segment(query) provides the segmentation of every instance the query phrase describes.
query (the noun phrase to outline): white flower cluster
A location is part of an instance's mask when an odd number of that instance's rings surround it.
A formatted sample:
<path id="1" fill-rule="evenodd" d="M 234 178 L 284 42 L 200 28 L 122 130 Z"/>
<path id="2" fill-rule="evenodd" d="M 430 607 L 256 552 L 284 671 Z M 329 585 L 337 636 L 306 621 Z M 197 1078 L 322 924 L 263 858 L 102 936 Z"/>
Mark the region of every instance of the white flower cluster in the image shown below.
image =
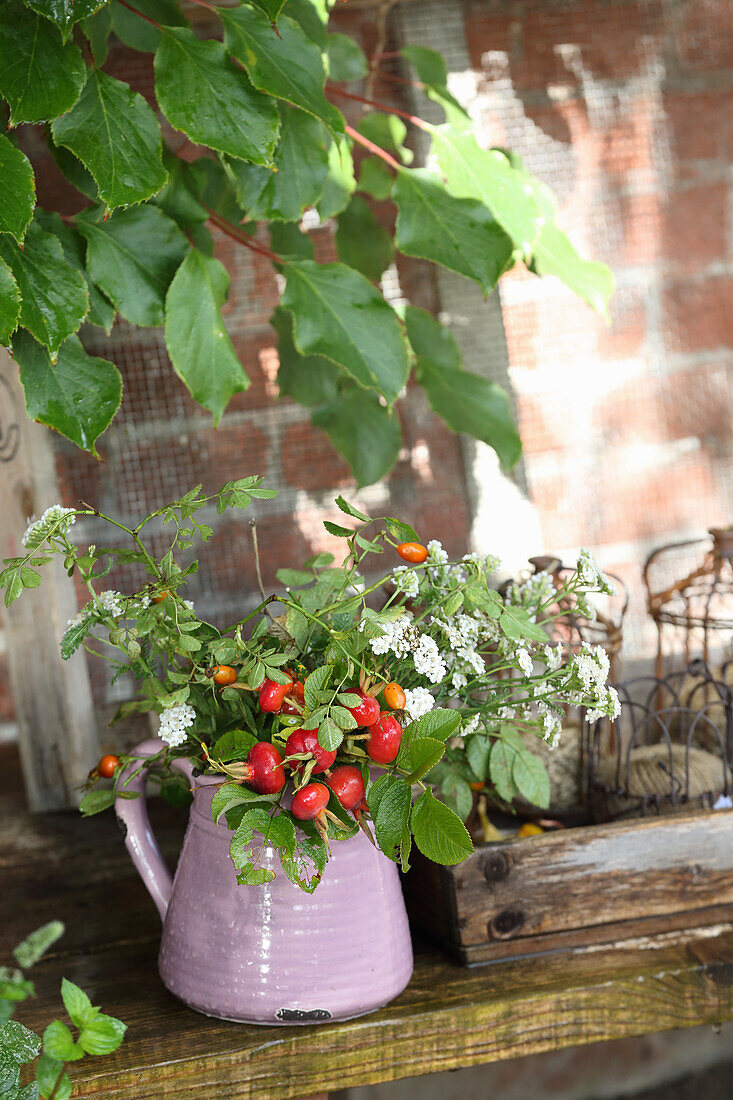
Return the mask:
<path id="1" fill-rule="evenodd" d="M 600 570 L 588 549 L 582 548 L 579 553 L 576 571 L 579 578 L 587 587 L 599 590 L 613 597 L 616 593 L 615 587 L 608 577 Z"/>
<path id="2" fill-rule="evenodd" d="M 160 717 L 159 737 L 171 747 L 175 747 L 183 743 L 187 736 L 186 731 L 193 723 L 196 717 L 196 713 L 193 707 L 185 703 L 165 709 Z"/>
<path id="3" fill-rule="evenodd" d="M 556 591 L 552 575 L 544 570 L 530 575 L 520 583 L 512 583 L 507 586 L 505 594 L 505 601 L 507 605 L 519 606 L 530 610 L 530 619 L 534 622 L 535 615 L 531 612 L 536 612 L 537 608 L 552 598 Z"/>
<path id="4" fill-rule="evenodd" d="M 447 634 L 450 651 L 445 654 L 445 660 L 448 670 L 452 672 L 452 682 L 454 690 L 458 692 L 467 685 L 469 677 L 483 676 L 486 672 L 485 662 L 479 647 L 486 644 L 493 644 L 499 639 L 500 632 L 495 620 L 490 618 L 483 612 L 477 610 L 470 614 L 460 613 L 446 620 L 436 618 L 432 622 Z"/>
<path id="5" fill-rule="evenodd" d="M 29 549 L 34 549 L 41 545 L 47 536 L 52 533 L 67 532 L 69 528 L 76 520 L 75 510 L 56 504 L 47 508 L 38 520 L 30 522 L 21 539 L 22 545 Z"/>
<path id="6" fill-rule="evenodd" d="M 121 616 L 123 612 L 123 602 L 124 598 L 121 593 L 114 590 L 106 590 L 98 594 L 97 598 L 102 607 L 115 618 Z"/>
<path id="7" fill-rule="evenodd" d="M 475 732 L 479 725 L 480 721 L 480 714 L 475 714 L 464 725 L 462 733 L 464 737 Z"/>
<path id="8" fill-rule="evenodd" d="M 419 579 L 418 574 L 407 566 L 398 566 L 392 571 L 391 578 L 396 587 L 397 591 L 402 591 L 410 598 L 417 598 L 419 594 Z"/>
<path id="9" fill-rule="evenodd" d="M 391 652 L 398 657 L 406 657 L 415 649 L 419 641 L 418 633 L 412 625 L 413 616 L 411 612 L 406 612 L 398 618 L 391 621 L 383 621 L 378 624 L 383 634 L 369 640 L 371 648 L 375 655 L 383 655 Z"/>
<path id="10" fill-rule="evenodd" d="M 413 655 L 413 660 L 416 671 L 425 676 L 432 683 L 436 684 L 441 682 L 447 674 L 446 664 L 442 658 L 437 643 L 427 634 L 421 633 L 419 639 L 419 643 Z"/>
<path id="11" fill-rule="evenodd" d="M 588 710 L 586 717 L 590 723 L 606 716 L 613 720 L 620 714 L 620 704 L 616 690 L 606 685 L 609 672 L 609 657 L 601 646 L 591 646 L 584 642 L 579 653 L 572 654 L 567 665 L 566 687 L 580 688 L 580 691 L 569 696 L 569 701 L 581 705 L 593 704 L 593 708 Z"/>
<path id="12" fill-rule="evenodd" d="M 413 721 L 420 718 L 432 710 L 435 705 L 435 699 L 429 690 L 423 687 L 418 687 L 413 689 L 406 689 L 405 692 L 406 701 L 404 709 L 410 716 Z"/>
<path id="13" fill-rule="evenodd" d="M 564 658 L 564 653 L 562 645 L 559 641 L 554 647 L 548 645 L 543 648 L 543 654 L 546 664 L 548 672 L 556 671 L 561 668 Z"/>

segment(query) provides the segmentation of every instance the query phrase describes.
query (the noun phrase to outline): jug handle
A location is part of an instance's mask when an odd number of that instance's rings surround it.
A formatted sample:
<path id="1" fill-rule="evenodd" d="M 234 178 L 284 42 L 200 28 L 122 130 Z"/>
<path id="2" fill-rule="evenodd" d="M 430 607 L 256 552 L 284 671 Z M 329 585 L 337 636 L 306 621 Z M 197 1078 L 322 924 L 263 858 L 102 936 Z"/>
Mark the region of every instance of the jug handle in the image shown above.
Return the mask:
<path id="1" fill-rule="evenodd" d="M 117 796 L 115 800 L 115 812 L 125 835 L 125 845 L 159 912 L 162 921 L 165 917 L 171 896 L 173 879 L 150 825 L 146 801 L 147 767 L 136 759 L 122 774 L 117 785 L 117 790 L 140 795 L 136 798 L 129 799 Z M 165 747 L 164 742 L 158 739 L 150 739 L 136 746 L 131 755 L 138 757 L 152 757 Z M 191 780 L 193 772 L 193 764 L 186 758 L 177 757 L 171 761 L 171 765 Z M 138 774 L 125 783 L 126 777 L 138 770 Z"/>

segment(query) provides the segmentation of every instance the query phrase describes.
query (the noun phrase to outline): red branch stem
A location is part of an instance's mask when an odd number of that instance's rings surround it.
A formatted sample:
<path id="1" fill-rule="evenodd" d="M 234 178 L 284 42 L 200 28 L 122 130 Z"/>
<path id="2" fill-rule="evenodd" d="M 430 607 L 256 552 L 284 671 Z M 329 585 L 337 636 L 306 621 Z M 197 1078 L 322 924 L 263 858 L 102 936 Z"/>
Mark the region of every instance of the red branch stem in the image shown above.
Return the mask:
<path id="1" fill-rule="evenodd" d="M 381 111 L 399 116 L 407 120 L 419 128 L 427 131 L 431 129 L 428 123 L 421 119 L 413 115 L 398 108 L 384 104 L 380 102 L 348 92 L 331 84 L 327 84 L 327 90 L 334 94 L 350 100 L 362 103 Z"/>
<path id="2" fill-rule="evenodd" d="M 162 30 L 162 25 L 150 17 L 139 11 L 127 2 L 127 0 L 119 0 L 120 4 L 149 23 L 153 25 L 160 30 Z"/>
<path id="3" fill-rule="evenodd" d="M 358 143 L 381 159 L 396 171 L 401 168 L 400 163 L 379 146 L 369 140 L 348 124 L 346 124 L 345 129 L 346 133 L 350 136 Z"/>

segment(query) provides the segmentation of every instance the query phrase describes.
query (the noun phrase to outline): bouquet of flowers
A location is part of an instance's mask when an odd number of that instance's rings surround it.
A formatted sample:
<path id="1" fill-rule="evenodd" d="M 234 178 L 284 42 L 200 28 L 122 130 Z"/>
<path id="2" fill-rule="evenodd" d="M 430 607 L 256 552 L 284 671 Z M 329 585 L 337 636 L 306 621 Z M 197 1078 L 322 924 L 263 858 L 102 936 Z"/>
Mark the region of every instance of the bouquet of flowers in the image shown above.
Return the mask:
<path id="1" fill-rule="evenodd" d="M 538 574 L 499 593 L 493 581 L 499 562 L 473 553 L 452 562 L 437 540 L 423 545 L 411 525 L 391 517 L 371 518 L 339 496 L 343 525 L 326 521 L 328 533 L 344 541 L 342 561 L 322 552 L 297 569 L 283 568 L 276 574 L 283 590 L 267 595 L 260 580 L 261 603 L 238 621 L 222 629 L 201 619 L 182 592 L 197 563 L 177 564 L 196 538 L 208 541 L 213 529 L 201 519 L 212 509 L 241 508 L 276 495 L 253 476 L 228 483 L 213 497 L 196 488 L 129 528 L 93 508 L 51 507 L 24 535 L 25 556 L 6 560 L 0 579 L 7 605 L 41 580 L 38 570 L 60 553 L 69 575 L 78 574 L 90 597 L 60 640 L 64 659 L 81 647 L 108 660 L 113 678 L 132 672 L 138 690 L 119 712 L 157 712 L 163 749 L 144 764 L 125 754 L 104 756 L 91 774 L 80 808 L 89 815 L 111 806 L 115 797 L 134 797 L 124 786 L 143 765 L 173 802 L 189 796 L 170 764 L 185 755 L 201 773 L 222 777 L 212 801 L 212 816 L 232 829 L 230 851 L 240 884 L 267 883 L 275 873 L 259 864 L 264 845 L 277 849 L 286 876 L 308 892 L 317 887 L 333 843 L 364 829 L 385 855 L 407 869 L 412 843 L 428 858 L 447 865 L 462 861 L 473 849 L 464 821 L 471 809 L 471 785 L 484 787 L 498 804 L 509 804 L 517 794 L 541 807 L 550 795 L 545 768 L 526 745 L 527 731 L 556 744 L 568 704 L 612 717 L 619 711 L 616 693 L 606 685 L 608 661 L 600 648 L 569 652 L 549 644 L 549 629 L 571 599 L 586 613 L 589 593 L 610 590 L 586 551 L 559 591 L 548 574 Z M 77 514 L 105 520 L 128 536 L 129 546 L 77 546 L 71 536 Z M 134 593 L 101 590 L 100 583 L 116 563 L 136 566 L 145 579 Z M 167 524 L 172 531 L 169 550 L 157 560 L 142 537 Z M 376 577 L 373 564 L 385 553 L 394 560 Z M 251 521 L 257 576 L 261 577 L 255 523 Z"/>

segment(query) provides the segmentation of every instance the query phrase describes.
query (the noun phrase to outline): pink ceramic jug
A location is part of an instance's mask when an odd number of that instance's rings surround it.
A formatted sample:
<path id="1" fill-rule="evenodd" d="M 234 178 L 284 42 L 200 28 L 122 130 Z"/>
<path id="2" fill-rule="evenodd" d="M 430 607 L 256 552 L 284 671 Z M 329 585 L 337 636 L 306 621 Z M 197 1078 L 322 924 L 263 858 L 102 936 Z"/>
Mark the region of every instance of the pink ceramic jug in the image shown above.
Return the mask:
<path id="1" fill-rule="evenodd" d="M 221 782 L 221 777 L 194 776 L 190 761 L 178 758 L 175 765 L 190 779 L 195 794 L 176 874 L 172 878 L 150 827 L 146 806 L 144 770 L 123 788 L 141 795 L 137 800 L 117 798 L 115 810 L 125 833 L 125 844 L 164 921 L 158 965 L 165 987 L 191 1007 L 208 1015 L 235 1021 L 272 1025 L 348 1019 L 383 1006 L 403 990 L 412 974 L 412 949 L 397 867 L 360 832 L 353 839 L 332 843 L 332 856 L 313 895 L 303 892 L 285 877 L 274 849 L 265 849 L 260 864 L 276 871 L 276 879 L 263 886 L 239 886 L 229 852 L 231 833 L 225 823 L 214 825 L 210 811 L 212 795 Z M 149 740 L 134 749 L 136 756 L 152 756 L 164 746 L 160 740 Z"/>

